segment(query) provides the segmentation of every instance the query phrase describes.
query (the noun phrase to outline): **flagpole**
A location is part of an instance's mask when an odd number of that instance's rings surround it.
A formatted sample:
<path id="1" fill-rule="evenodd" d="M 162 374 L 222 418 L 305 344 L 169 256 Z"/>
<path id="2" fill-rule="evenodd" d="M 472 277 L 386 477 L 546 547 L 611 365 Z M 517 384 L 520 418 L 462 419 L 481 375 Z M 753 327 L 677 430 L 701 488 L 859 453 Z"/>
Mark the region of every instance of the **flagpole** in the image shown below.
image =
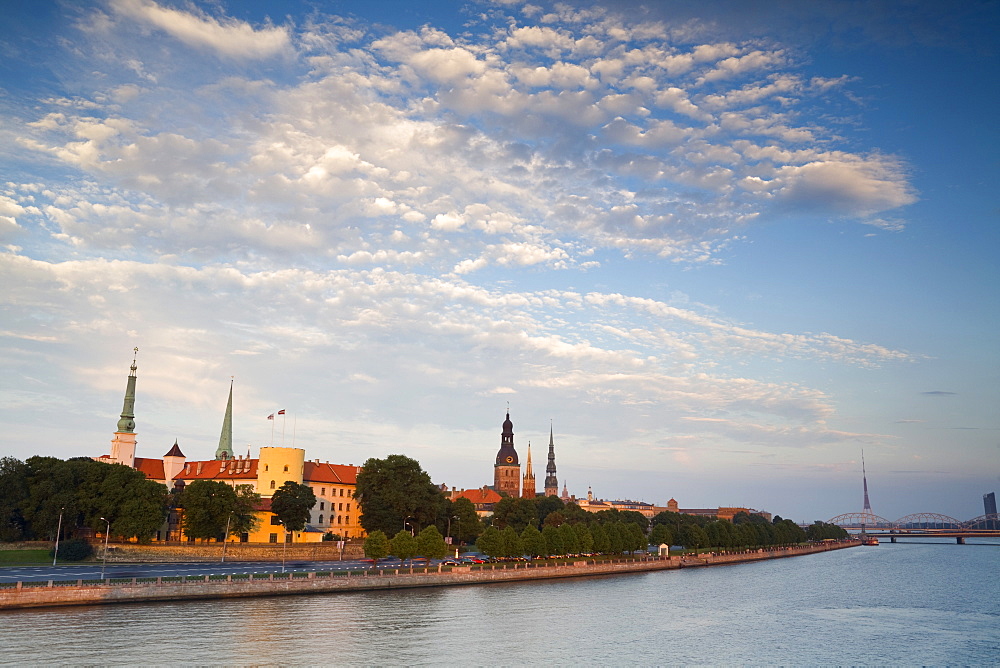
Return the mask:
<path id="1" fill-rule="evenodd" d="M 269 418 L 271 422 L 272 426 L 270 444 L 273 448 L 274 425 L 273 412 Z"/>
<path id="2" fill-rule="evenodd" d="M 283 420 L 282 433 L 282 447 L 285 447 L 285 427 L 287 415 L 286 417 L 285 413 L 284 415 L 285 411 L 284 409 L 281 411 Z"/>

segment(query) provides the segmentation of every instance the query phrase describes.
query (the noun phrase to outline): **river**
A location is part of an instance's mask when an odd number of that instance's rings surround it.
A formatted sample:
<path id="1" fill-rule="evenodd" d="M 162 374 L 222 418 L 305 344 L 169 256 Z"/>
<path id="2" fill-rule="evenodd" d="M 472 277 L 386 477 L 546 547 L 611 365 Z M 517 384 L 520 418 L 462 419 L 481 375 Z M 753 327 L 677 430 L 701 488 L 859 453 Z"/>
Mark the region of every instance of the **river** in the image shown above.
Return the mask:
<path id="1" fill-rule="evenodd" d="M 878 664 L 997 665 L 1000 660 L 1000 541 L 984 539 L 962 546 L 951 541 L 887 544 L 749 564 L 568 580 L 416 590 L 13 611 L 0 613 L 3 635 L 0 664 L 201 665 L 451 665 Z"/>

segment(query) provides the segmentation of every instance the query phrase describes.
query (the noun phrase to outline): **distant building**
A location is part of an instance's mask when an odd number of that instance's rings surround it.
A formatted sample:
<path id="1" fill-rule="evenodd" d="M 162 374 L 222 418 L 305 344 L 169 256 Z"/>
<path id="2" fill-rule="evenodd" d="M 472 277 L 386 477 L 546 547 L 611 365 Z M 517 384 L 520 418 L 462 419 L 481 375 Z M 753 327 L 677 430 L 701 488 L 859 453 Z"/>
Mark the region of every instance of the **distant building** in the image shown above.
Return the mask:
<path id="1" fill-rule="evenodd" d="M 514 447 L 513 432 L 513 426 L 508 412 L 502 425 L 501 444 L 496 456 L 494 471 L 494 490 L 517 499 L 520 495 L 521 475 L 517 452 Z"/>
<path id="2" fill-rule="evenodd" d="M 522 482 L 522 498 L 535 498 L 537 492 L 535 477 L 532 470 L 532 463 L 530 442 L 528 443 L 527 454 L 526 467 Z"/>
<path id="3" fill-rule="evenodd" d="M 453 501 L 459 498 L 465 498 L 472 502 L 478 516 L 481 518 L 490 517 L 493 513 L 494 507 L 503 497 L 494 490 L 487 486 L 481 488 L 464 490 L 458 491 L 454 490 L 447 496 Z"/>
<path id="4" fill-rule="evenodd" d="M 548 448 L 548 456 L 546 468 L 546 477 L 544 483 L 544 494 L 546 497 L 551 496 L 559 496 L 559 492 L 554 449 L 553 429 L 550 423 L 550 438 Z"/>
<path id="5" fill-rule="evenodd" d="M 983 495 L 984 511 L 985 515 L 997 515 L 997 510 L 996 497 L 994 492 L 990 492 Z"/>

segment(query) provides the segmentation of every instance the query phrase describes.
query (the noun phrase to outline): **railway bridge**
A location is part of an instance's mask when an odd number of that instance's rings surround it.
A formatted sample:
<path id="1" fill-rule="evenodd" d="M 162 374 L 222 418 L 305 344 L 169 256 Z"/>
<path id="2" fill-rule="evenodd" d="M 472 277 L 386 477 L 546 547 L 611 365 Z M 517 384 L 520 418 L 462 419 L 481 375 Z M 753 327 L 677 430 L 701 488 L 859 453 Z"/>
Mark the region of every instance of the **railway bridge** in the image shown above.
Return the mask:
<path id="1" fill-rule="evenodd" d="M 887 537 L 894 543 L 903 538 L 955 538 L 957 544 L 964 544 L 968 537 L 1000 537 L 1000 514 L 987 514 L 965 521 L 937 513 L 914 513 L 893 521 L 879 516 L 869 511 L 839 514 L 827 521 L 831 524 L 835 524 L 850 532 Z"/>

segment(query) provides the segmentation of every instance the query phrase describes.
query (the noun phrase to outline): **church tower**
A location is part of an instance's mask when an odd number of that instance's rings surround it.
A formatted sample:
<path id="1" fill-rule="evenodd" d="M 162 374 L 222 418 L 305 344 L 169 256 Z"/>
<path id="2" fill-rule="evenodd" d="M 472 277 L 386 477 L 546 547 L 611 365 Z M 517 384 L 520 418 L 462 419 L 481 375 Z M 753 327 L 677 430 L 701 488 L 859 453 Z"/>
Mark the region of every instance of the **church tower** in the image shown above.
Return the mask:
<path id="1" fill-rule="evenodd" d="M 535 477 L 532 470 L 532 465 L 530 443 L 529 441 L 527 452 L 526 470 L 523 478 L 522 491 L 522 498 L 530 499 L 536 497 L 536 486 Z"/>
<path id="2" fill-rule="evenodd" d="M 218 447 L 215 456 L 215 460 L 226 460 L 235 458 L 232 446 L 232 401 L 233 383 L 231 379 L 231 385 L 229 393 L 228 402 Z"/>
<path id="3" fill-rule="evenodd" d="M 551 496 L 559 497 L 558 479 L 557 481 L 552 427 L 550 423 L 550 437 L 548 453 L 548 460 L 546 468 L 546 476 L 544 484 L 544 493 L 546 497 Z"/>
<path id="4" fill-rule="evenodd" d="M 110 461 L 134 468 L 136 441 L 134 415 L 136 376 L 136 357 L 138 350 L 137 346 L 134 350 L 134 356 L 127 382 L 127 386 L 122 413 L 117 425 L 117 429 L 111 442 Z"/>
<path id="5" fill-rule="evenodd" d="M 520 497 L 520 467 L 517 454 L 513 442 L 513 427 L 508 412 L 502 426 L 501 445 L 496 458 L 494 474 L 494 490 L 499 493 L 503 493 L 514 498 Z"/>

